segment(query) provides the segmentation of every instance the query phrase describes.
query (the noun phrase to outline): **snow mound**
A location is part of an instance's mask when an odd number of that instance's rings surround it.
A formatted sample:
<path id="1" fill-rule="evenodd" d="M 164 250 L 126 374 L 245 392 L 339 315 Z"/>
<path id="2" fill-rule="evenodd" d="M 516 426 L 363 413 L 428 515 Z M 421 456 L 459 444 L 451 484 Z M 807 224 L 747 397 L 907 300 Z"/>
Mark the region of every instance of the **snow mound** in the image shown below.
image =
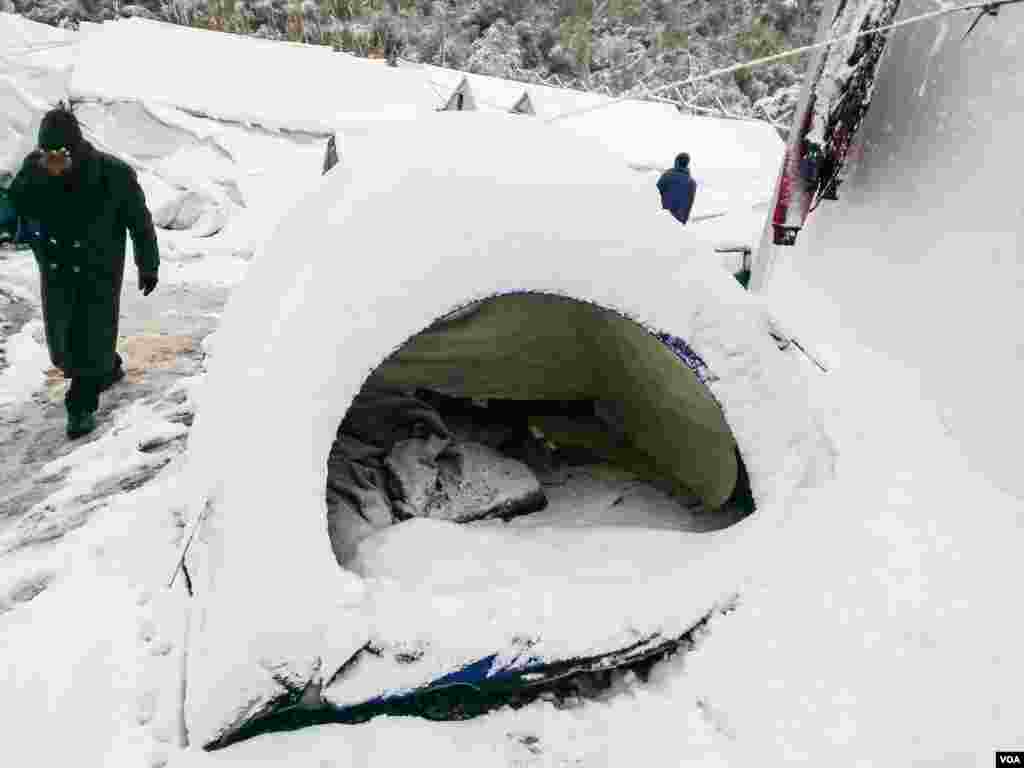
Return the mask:
<path id="1" fill-rule="evenodd" d="M 771 515 L 757 515 L 729 531 L 713 557 L 704 557 L 684 595 L 671 568 L 639 607 L 630 583 L 615 587 L 623 612 L 599 611 L 586 621 L 572 622 L 572 606 L 609 594 L 607 585 L 582 584 L 556 600 L 558 612 L 531 609 L 531 586 L 501 599 L 507 610 L 492 610 L 493 592 L 472 590 L 457 599 L 461 621 L 453 623 L 442 599 L 370 582 L 337 567 L 326 532 L 326 461 L 338 426 L 366 377 L 404 341 L 460 305 L 508 292 L 549 292 L 613 309 L 651 329 L 665 329 L 689 341 L 717 378 L 712 385 L 746 459 L 758 503 L 767 508 L 828 470 L 828 447 L 802 389 L 802 373 L 770 342 L 757 306 L 698 244 L 634 189 L 634 174 L 600 144 L 521 116 L 447 112 L 425 115 L 418 121 L 385 121 L 346 142 L 345 161 L 286 215 L 229 301 L 190 446 L 191 516 L 204 521 L 187 558 L 195 593 L 186 718 L 195 743 L 210 744 L 289 691 L 327 679 L 375 634 L 387 645 L 412 644 L 426 648 L 419 665 L 397 672 L 390 684 L 409 686 L 505 648 L 523 631 L 542 636 L 552 657 L 620 645 L 637 627 L 685 630 L 742 577 L 742 533 L 771 523 Z M 407 620 L 413 607 L 423 620 Z"/>

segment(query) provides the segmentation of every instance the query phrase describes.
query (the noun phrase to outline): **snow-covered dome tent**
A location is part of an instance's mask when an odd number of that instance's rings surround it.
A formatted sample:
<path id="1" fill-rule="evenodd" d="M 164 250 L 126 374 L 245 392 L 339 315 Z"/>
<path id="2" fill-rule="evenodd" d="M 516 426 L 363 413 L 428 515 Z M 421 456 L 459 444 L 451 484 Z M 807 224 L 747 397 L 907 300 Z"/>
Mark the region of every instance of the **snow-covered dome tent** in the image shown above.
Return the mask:
<path id="1" fill-rule="evenodd" d="M 485 658 L 507 668 L 522 659 L 524 637 L 532 660 L 568 659 L 607 653 L 646 638 L 682 636 L 717 602 L 735 593 L 743 577 L 744 549 L 796 487 L 819 479 L 829 466 L 828 445 L 808 404 L 796 363 L 772 344 L 757 304 L 646 196 L 638 195 L 629 168 L 598 144 L 536 122 L 497 113 L 440 114 L 386 121 L 348 137 L 341 163 L 285 217 L 228 303 L 192 434 L 187 479 L 191 516 L 186 563 L 192 593 L 185 715 L 193 746 L 220 746 L 242 727 L 283 707 L 344 708 L 396 691 L 410 690 Z M 629 528 L 609 539 L 600 531 L 546 529 L 547 547 L 591 553 L 572 576 L 515 562 L 528 539 L 508 537 L 502 524 L 477 527 L 432 520 L 407 520 L 388 529 L 379 547 L 411 543 L 432 555 L 423 572 L 365 577 L 338 564 L 327 530 L 326 465 L 339 425 L 369 378 L 419 372 L 446 347 L 430 341 L 438 320 L 470 304 L 497 322 L 488 346 L 496 351 L 480 365 L 429 377 L 478 396 L 515 381 L 528 395 L 564 397 L 588 362 L 639 401 L 661 420 L 634 431 L 658 442 L 665 460 L 690 478 L 713 507 L 735 484 L 734 439 L 746 464 L 759 511 L 736 526 L 710 533 Z M 664 331 L 685 342 L 706 364 L 707 391 L 686 365 L 651 334 Z M 469 576 L 444 565 L 444 547 L 477 570 Z M 563 343 L 530 349 L 529 336 L 545 329 Z M 545 306 L 513 303 L 524 297 L 550 297 Z M 673 442 L 676 429 L 687 431 L 694 444 Z M 499 321 L 518 311 L 525 327 Z M 538 349 L 560 359 L 537 360 Z"/>

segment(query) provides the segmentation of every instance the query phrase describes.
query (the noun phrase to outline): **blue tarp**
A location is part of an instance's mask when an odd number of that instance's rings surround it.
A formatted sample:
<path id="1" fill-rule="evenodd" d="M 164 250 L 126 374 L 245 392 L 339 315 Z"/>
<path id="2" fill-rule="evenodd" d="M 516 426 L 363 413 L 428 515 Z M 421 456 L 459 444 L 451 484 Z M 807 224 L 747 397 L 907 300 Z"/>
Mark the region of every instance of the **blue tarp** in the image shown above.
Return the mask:
<path id="1" fill-rule="evenodd" d="M 0 189 L 0 231 L 6 230 L 13 233 L 16 229 L 17 215 L 8 198 L 5 190 Z"/>

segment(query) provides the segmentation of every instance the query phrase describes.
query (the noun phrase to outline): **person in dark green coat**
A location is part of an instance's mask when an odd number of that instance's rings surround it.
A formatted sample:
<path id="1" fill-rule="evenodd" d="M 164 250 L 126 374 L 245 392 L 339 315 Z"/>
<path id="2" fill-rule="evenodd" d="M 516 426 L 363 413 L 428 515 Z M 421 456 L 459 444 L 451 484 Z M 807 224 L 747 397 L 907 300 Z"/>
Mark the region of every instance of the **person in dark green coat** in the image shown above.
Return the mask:
<path id="1" fill-rule="evenodd" d="M 148 297 L 158 283 L 159 256 L 157 239 L 143 191 L 131 166 L 96 149 L 84 139 L 78 122 L 70 107 L 63 104 L 45 114 L 38 134 L 38 148 L 27 157 L 7 193 L 19 216 L 39 221 L 41 235 L 33 247 L 39 267 L 46 339 L 52 361 L 72 383 L 65 399 L 68 417 L 67 434 L 73 439 L 95 430 L 99 394 L 124 377 L 121 360 L 116 352 L 120 298 L 125 262 L 126 233 L 131 235 L 141 291 Z"/>

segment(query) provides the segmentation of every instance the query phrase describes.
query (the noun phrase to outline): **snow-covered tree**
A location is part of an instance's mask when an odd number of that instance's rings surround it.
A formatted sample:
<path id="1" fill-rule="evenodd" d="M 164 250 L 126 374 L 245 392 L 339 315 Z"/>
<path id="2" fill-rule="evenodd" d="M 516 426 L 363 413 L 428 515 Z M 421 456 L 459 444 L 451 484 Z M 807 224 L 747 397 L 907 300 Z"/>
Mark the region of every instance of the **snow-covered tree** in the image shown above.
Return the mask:
<path id="1" fill-rule="evenodd" d="M 485 34 L 473 43 L 469 57 L 464 68 L 470 72 L 506 78 L 522 66 L 523 53 L 519 45 L 519 39 L 514 29 L 503 19 L 498 19 L 487 30 Z"/>

